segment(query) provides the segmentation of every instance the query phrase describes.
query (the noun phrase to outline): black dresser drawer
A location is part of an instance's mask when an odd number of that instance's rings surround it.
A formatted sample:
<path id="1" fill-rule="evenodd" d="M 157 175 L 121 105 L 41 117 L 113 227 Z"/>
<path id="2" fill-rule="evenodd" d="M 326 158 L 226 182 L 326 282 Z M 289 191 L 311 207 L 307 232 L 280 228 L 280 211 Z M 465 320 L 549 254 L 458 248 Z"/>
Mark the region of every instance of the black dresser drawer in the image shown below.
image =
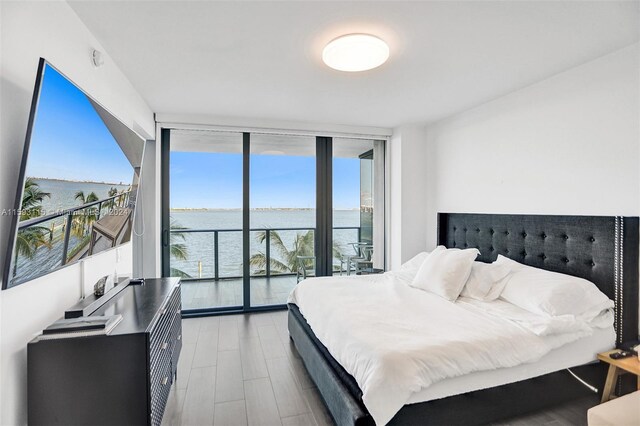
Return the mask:
<path id="1" fill-rule="evenodd" d="M 182 343 L 180 280 L 176 278 L 146 279 L 144 285 L 129 285 L 91 315 L 122 315 L 122 320 L 109 335 L 103 335 L 46 340 L 36 339 L 28 344 L 28 420 L 30 424 L 87 425 L 144 425 L 157 426 L 161 424 L 169 393 L 174 380 Z"/>
<path id="2" fill-rule="evenodd" d="M 151 425 L 155 426 L 160 425 L 169 393 L 170 388 L 174 381 L 178 359 L 181 347 L 181 297 L 180 288 L 178 284 L 159 313 L 159 317 L 149 334 L 149 357 L 150 415 Z"/>

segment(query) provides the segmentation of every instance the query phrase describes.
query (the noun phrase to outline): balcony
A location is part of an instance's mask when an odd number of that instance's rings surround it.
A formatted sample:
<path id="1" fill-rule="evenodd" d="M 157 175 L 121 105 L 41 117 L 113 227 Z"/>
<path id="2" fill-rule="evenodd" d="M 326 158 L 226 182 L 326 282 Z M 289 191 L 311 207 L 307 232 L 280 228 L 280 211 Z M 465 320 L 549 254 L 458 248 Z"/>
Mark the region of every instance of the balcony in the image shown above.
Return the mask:
<path id="1" fill-rule="evenodd" d="M 11 281 L 18 283 L 36 278 L 89 255 L 97 253 L 129 239 L 127 231 L 131 226 L 131 199 L 132 191 L 124 191 L 115 195 L 66 209 L 20 221 L 18 225 L 15 256 L 12 260 L 11 271 Z M 113 222 L 114 218 L 121 229 L 115 239 L 99 229 L 103 224 Z M 29 251 L 29 256 L 22 255 Z"/>
<path id="2" fill-rule="evenodd" d="M 243 306 L 242 249 L 242 229 L 171 229 L 171 231 L 171 275 L 182 276 L 184 285 L 182 289 L 183 305 L 184 310 L 239 306 Z M 259 306 L 285 304 L 290 292 L 297 283 L 296 270 L 296 255 L 313 255 L 313 244 L 314 228 L 251 228 L 250 233 L 250 272 L 251 306 Z M 360 241 L 361 227 L 333 227 L 335 245 L 334 271 L 340 273 L 340 253 L 350 253 L 353 249 L 349 243 Z"/>

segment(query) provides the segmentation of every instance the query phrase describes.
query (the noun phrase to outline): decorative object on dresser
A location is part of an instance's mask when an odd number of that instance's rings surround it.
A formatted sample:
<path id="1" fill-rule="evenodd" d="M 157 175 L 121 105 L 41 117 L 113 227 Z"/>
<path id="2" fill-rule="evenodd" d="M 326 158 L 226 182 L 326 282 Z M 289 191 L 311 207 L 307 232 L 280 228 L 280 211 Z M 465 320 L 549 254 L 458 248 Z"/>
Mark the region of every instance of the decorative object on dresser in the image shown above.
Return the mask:
<path id="1" fill-rule="evenodd" d="M 177 365 L 182 343 L 180 279 L 176 278 L 145 279 L 144 284 L 124 283 L 114 287 L 119 291 L 106 294 L 92 305 L 92 311 L 87 312 L 86 307 L 72 308 L 72 312 L 83 311 L 89 324 L 93 319 L 122 316 L 120 321 L 111 330 L 100 333 L 71 331 L 74 337 L 55 338 L 56 334 L 47 334 L 48 338 L 38 337 L 28 344 L 28 424 L 160 425 L 170 389 L 177 375 Z"/>

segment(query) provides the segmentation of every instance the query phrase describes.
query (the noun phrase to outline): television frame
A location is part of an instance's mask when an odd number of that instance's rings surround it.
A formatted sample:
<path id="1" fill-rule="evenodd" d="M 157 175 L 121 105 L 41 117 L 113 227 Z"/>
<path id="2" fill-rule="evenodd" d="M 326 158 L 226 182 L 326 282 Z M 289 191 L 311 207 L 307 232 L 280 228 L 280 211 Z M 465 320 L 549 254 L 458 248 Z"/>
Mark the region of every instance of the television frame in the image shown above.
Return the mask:
<path id="1" fill-rule="evenodd" d="M 27 166 L 31 145 L 32 134 L 37 114 L 45 69 L 48 66 L 62 76 L 71 84 L 93 102 L 99 106 L 116 120 L 139 138 L 142 147 L 140 163 L 140 170 L 138 174 L 141 178 L 142 172 L 146 139 L 126 124 L 78 85 L 64 73 L 44 58 L 40 57 L 38 63 L 36 78 L 31 103 L 22 155 L 17 187 L 11 217 L 10 233 L 7 244 L 7 249 L 3 271 L 2 290 L 6 290 L 29 282 L 77 263 L 79 260 L 62 264 L 52 269 L 29 278 L 24 281 L 9 285 L 10 281 L 13 253 L 16 243 L 20 218 L 19 212 L 21 208 Z M 138 199 L 140 192 L 140 181 L 135 191 L 136 204 L 131 215 L 131 234 L 134 235 Z M 88 258 L 117 249 L 121 246 L 117 245 L 87 256 Z"/>

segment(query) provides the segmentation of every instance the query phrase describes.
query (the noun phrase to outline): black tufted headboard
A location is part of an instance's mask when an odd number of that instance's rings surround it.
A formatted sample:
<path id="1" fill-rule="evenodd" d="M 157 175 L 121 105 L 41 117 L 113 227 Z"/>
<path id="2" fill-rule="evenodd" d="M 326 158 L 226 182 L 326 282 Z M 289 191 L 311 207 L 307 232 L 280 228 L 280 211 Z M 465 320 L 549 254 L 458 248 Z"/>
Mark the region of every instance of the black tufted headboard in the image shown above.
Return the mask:
<path id="1" fill-rule="evenodd" d="M 639 225 L 638 217 L 525 215 L 438 213 L 438 244 L 451 248 L 478 248 L 481 253 L 478 260 L 491 263 L 500 254 L 527 265 L 584 278 L 596 284 L 598 288 L 616 303 L 615 325 L 618 336 L 618 343 L 638 339 L 638 321 L 639 303 L 638 299 Z"/>

